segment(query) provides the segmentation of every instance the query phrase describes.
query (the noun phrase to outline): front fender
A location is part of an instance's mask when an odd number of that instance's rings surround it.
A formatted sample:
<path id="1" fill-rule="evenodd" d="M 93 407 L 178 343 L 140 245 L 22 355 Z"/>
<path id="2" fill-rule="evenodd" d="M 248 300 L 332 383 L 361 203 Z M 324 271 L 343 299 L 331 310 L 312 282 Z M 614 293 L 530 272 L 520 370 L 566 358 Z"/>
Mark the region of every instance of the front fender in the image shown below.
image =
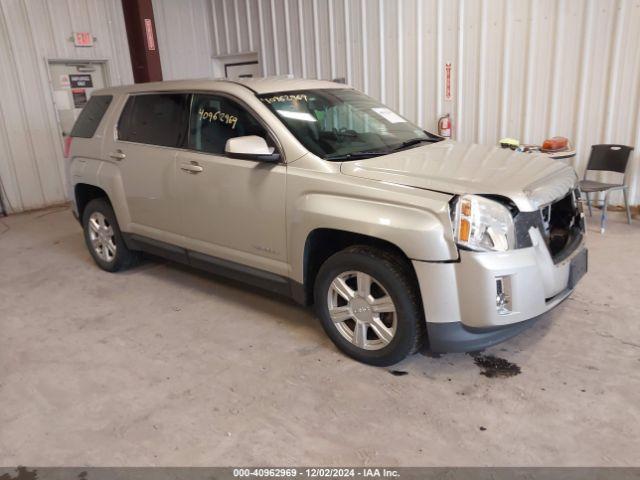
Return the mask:
<path id="1" fill-rule="evenodd" d="M 395 245 L 403 251 L 409 259 L 427 261 L 444 261 L 457 259 L 457 251 L 450 238 L 447 202 L 439 202 L 442 206 L 434 212 L 414 206 L 388 203 L 377 200 L 320 193 L 311 193 L 298 197 L 292 210 L 290 241 L 292 260 L 292 277 L 301 283 L 303 279 L 303 261 L 306 239 L 313 230 L 324 228 L 365 235 L 383 240 Z"/>

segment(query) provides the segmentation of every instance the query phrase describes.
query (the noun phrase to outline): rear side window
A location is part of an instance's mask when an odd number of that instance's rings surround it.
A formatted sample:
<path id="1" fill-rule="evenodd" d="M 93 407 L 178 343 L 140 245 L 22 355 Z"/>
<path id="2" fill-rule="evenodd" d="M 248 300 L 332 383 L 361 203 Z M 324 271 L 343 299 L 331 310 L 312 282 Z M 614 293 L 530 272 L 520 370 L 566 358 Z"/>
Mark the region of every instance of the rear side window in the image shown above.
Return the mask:
<path id="1" fill-rule="evenodd" d="M 183 147 L 186 136 L 188 123 L 189 94 L 148 94 L 136 95 L 129 98 L 121 115 L 118 125 L 118 138 L 125 141 L 171 147 Z"/>
<path id="2" fill-rule="evenodd" d="M 91 138 L 93 137 L 101 121 L 113 98 L 111 95 L 93 95 L 84 107 L 75 123 L 70 135 L 71 137 Z"/>

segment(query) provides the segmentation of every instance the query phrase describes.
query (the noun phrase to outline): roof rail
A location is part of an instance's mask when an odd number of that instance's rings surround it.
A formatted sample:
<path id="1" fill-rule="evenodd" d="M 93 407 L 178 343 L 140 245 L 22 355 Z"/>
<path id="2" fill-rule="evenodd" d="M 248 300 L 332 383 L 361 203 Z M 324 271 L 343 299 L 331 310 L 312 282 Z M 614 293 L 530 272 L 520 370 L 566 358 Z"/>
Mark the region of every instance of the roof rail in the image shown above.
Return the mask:
<path id="1" fill-rule="evenodd" d="M 222 81 L 223 81 L 241 86 L 242 86 L 248 89 L 256 95 L 258 95 L 258 92 L 252 88 L 245 84 L 241 82 L 236 81 L 227 79 L 222 79 Z"/>

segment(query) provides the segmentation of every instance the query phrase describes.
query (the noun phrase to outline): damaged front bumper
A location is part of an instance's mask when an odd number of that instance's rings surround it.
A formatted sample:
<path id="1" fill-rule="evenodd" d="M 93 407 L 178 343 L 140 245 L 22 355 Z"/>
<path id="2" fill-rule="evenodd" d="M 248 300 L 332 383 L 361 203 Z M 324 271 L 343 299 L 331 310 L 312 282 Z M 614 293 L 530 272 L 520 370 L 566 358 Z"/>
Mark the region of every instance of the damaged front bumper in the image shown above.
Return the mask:
<path id="1" fill-rule="evenodd" d="M 413 264 L 419 281 L 426 317 L 430 349 L 435 352 L 454 352 L 479 350 L 512 337 L 531 325 L 537 317 L 552 309 L 568 297 L 587 269 L 587 253 L 583 237 L 568 256 L 555 263 L 543 238 L 537 229 L 530 229 L 532 247 L 502 252 L 482 252 L 460 251 L 460 262 L 438 263 L 414 261 Z"/>

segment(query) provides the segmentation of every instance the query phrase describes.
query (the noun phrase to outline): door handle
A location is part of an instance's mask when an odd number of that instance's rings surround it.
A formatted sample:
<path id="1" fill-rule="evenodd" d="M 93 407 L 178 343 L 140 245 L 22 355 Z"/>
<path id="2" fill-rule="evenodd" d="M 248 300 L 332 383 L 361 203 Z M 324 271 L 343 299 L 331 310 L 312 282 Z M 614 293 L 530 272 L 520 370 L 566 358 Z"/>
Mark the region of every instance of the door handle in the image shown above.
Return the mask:
<path id="1" fill-rule="evenodd" d="M 126 159 L 126 154 L 123 153 L 122 150 L 119 149 L 109 154 L 110 157 L 117 160 L 123 160 L 125 157 Z"/>
<path id="2" fill-rule="evenodd" d="M 183 171 L 185 171 L 189 173 L 196 174 L 201 172 L 205 169 L 196 162 L 192 162 L 188 164 L 181 164 L 180 167 Z"/>

